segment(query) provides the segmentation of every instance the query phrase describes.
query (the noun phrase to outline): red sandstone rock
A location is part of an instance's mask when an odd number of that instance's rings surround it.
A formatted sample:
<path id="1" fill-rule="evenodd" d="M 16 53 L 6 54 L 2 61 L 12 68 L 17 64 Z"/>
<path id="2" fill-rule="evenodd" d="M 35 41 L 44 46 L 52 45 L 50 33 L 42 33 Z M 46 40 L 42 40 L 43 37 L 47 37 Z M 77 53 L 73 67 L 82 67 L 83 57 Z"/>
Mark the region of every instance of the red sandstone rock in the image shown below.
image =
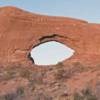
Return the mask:
<path id="1" fill-rule="evenodd" d="M 37 86 L 35 90 L 33 91 L 34 95 L 32 94 L 31 96 L 30 84 L 26 86 L 26 84 L 23 85 L 25 89 L 25 90 L 29 89 L 24 99 L 21 98 L 21 100 L 32 100 L 38 100 L 38 98 L 42 96 L 43 100 L 65 100 L 64 98 L 68 99 L 70 97 L 65 97 L 76 91 L 80 91 L 85 88 L 89 85 L 93 91 L 94 89 L 98 99 L 100 97 L 98 93 L 100 92 L 100 68 L 99 64 L 100 58 L 100 26 L 99 24 L 95 24 L 89 23 L 86 21 L 63 17 L 57 17 L 45 16 L 37 14 L 33 14 L 14 7 L 1 7 L 0 10 L 0 62 L 3 67 L 8 65 L 7 69 L 8 68 L 10 68 L 9 66 L 14 66 L 14 68 L 18 68 L 16 67 L 19 66 L 19 69 L 15 69 L 16 73 L 18 73 L 19 72 L 20 66 L 24 69 L 23 65 L 24 66 L 29 66 L 33 67 L 32 72 L 35 79 L 34 78 L 36 87 Z M 47 41 L 50 41 L 53 40 L 61 42 L 68 46 L 76 51 L 74 56 L 68 60 L 65 60 L 61 65 L 59 65 L 51 66 L 50 70 L 49 68 L 41 68 L 41 66 L 39 66 L 39 68 L 34 68 L 35 66 L 38 67 L 37 66 L 32 63 L 28 63 L 31 61 L 28 56 L 32 48 L 37 45 Z M 0 91 L 2 91 L 0 94 L 4 92 L 5 94 L 9 93 L 10 89 L 6 87 L 11 87 L 9 83 L 13 81 L 5 80 L 3 81 L 8 83 L 2 85 L 1 81 L 0 84 Z M 25 73 L 21 70 L 27 80 L 31 80 L 29 75 L 31 67 L 28 67 L 27 71 L 25 71 Z M 4 79 L 5 73 L 5 69 L 1 70 L 1 72 L 4 73 L 0 76 L 0 80 Z M 19 98 L 16 88 L 18 88 L 13 86 L 15 93 L 14 96 Z M 15 86 L 20 86 L 19 81 L 15 80 L 13 80 L 18 82 L 14 83 L 16 82 L 12 83 L 11 84 L 15 84 Z M 7 90 L 1 90 L 3 85 Z M 41 82 L 41 78 L 43 82 L 44 83 L 37 83 L 38 81 Z M 19 74 L 15 77 L 21 77 Z M 43 72 L 45 77 L 42 76 Z M 23 92 L 23 89 L 19 91 Z M 11 73 L 13 69 L 12 67 L 11 71 Z M 28 69 L 29 73 L 27 74 Z M 8 78 L 12 76 L 12 74 Z M 71 99 L 69 100 L 73 100 L 75 99 Z M 4 98 L 4 96 L 1 97 Z M 68 93 L 65 92 L 67 91 Z M 52 97 L 53 99 L 50 98 Z M 56 99 L 59 98 L 61 99 Z"/>
<path id="2" fill-rule="evenodd" d="M 31 49 L 36 45 L 37 45 L 43 41 L 53 40 L 56 40 L 68 45 L 76 51 L 76 55 L 74 57 L 76 58 L 82 56 L 81 58 L 84 59 L 84 57 L 86 57 L 85 59 L 91 59 L 91 57 L 99 56 L 100 52 L 100 45 L 99 47 L 100 37 L 99 33 L 100 31 L 100 25 L 92 24 L 85 21 L 77 20 L 69 18 L 61 17 L 54 17 L 46 16 L 35 14 L 30 13 L 13 7 L 2 7 L 4 8 L 0 8 L 0 46 L 3 48 L 0 48 L 0 61 L 2 60 L 6 62 L 13 62 L 25 60 L 26 61 L 28 55 Z M 98 59 L 97 57 L 96 59 L 92 59 L 97 63 Z M 47 36 L 51 36 L 51 38 L 49 37 Z M 41 38 L 41 42 L 40 40 Z"/>

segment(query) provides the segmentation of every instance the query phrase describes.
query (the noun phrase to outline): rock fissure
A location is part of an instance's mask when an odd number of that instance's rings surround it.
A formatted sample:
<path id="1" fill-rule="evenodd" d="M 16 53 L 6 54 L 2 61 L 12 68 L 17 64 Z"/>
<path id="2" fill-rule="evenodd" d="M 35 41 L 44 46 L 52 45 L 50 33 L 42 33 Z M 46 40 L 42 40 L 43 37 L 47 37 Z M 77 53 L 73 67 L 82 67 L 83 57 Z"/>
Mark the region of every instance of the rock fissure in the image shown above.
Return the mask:
<path id="1" fill-rule="evenodd" d="M 44 41 L 48 39 L 53 39 L 57 37 L 58 38 L 63 38 L 73 41 L 77 41 L 73 39 L 68 37 L 69 36 L 65 36 L 56 34 L 51 34 L 53 35 L 49 35 L 43 36 L 40 38 L 39 39 L 40 42 Z"/>

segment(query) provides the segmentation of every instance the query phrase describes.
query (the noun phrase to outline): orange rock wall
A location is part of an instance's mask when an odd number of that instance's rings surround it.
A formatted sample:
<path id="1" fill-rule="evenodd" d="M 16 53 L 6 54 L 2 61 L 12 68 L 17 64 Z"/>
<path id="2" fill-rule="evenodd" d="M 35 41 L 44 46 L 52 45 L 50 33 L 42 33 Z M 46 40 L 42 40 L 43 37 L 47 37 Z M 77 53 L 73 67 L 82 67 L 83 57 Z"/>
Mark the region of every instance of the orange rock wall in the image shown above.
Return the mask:
<path id="1" fill-rule="evenodd" d="M 46 41 L 55 40 L 63 43 L 67 45 L 71 48 L 72 48 L 76 51 L 74 56 L 71 58 L 76 59 L 82 59 L 88 61 L 85 59 L 89 58 L 90 60 L 91 56 L 95 58 L 96 55 L 96 57 L 100 55 L 100 31 L 100 25 L 92 24 L 85 21 L 78 20 L 70 18 L 62 17 L 57 17 L 45 16 L 31 13 L 23 11 L 23 10 L 12 7 L 2 7 L 4 8 L 0 8 L 0 47 L 1 45 L 0 52 L 0 60 L 3 61 L 11 62 L 22 61 L 27 61 L 28 55 L 31 49 L 35 46 L 41 43 Z M 97 59 L 96 62 L 98 61 Z"/>

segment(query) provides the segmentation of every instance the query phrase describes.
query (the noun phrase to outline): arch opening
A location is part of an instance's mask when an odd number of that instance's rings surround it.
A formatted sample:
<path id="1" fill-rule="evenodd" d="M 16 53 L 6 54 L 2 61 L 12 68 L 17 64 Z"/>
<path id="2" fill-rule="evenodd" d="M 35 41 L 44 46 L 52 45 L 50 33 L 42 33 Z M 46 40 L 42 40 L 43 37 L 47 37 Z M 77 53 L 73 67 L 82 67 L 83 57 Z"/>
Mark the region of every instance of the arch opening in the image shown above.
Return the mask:
<path id="1" fill-rule="evenodd" d="M 75 51 L 62 43 L 55 41 L 47 41 L 49 42 L 42 43 L 37 46 L 36 46 L 31 50 L 30 54 L 31 60 L 33 60 L 36 66 L 37 65 L 54 65 L 67 59 L 68 59 L 73 56 L 73 55 Z"/>

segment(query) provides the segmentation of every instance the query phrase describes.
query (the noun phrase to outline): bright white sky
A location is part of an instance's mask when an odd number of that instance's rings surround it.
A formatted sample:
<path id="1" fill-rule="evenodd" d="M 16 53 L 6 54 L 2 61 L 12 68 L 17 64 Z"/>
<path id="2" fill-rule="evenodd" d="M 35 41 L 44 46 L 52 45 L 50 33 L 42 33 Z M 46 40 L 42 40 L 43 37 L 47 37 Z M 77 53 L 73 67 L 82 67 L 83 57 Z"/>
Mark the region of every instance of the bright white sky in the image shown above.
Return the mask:
<path id="1" fill-rule="evenodd" d="M 50 42 L 48 42 L 41 44 L 38 46 L 32 49 L 31 54 L 31 55 L 34 60 L 35 64 L 41 65 L 56 64 L 57 64 L 57 63 L 69 58 L 73 55 L 74 52 L 75 51 L 65 45 L 58 42 L 52 41 Z"/>

